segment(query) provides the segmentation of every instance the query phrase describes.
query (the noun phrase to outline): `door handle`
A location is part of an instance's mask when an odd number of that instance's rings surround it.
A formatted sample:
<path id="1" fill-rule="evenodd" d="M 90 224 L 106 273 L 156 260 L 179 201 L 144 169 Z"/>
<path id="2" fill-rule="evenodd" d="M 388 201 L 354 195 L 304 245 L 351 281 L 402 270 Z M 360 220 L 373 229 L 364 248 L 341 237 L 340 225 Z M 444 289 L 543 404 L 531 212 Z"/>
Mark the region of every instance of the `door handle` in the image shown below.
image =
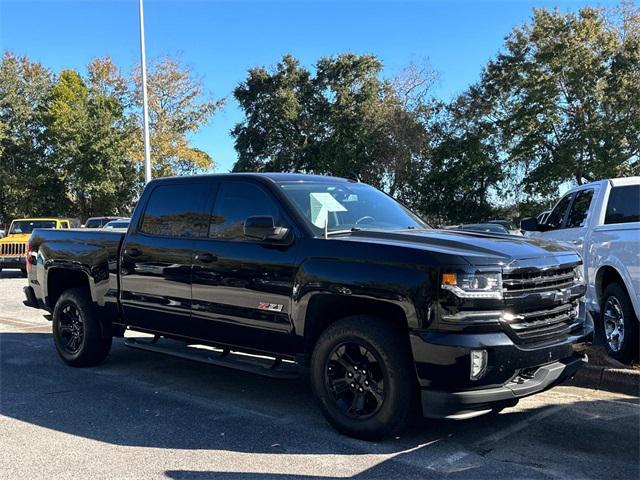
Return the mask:
<path id="1" fill-rule="evenodd" d="M 137 257 L 141 255 L 142 253 L 142 251 L 136 248 L 127 248 L 126 250 L 125 248 L 124 254 L 131 257 Z"/>
<path id="2" fill-rule="evenodd" d="M 209 253 L 199 253 L 201 254 L 196 254 L 195 259 L 197 261 L 203 263 L 211 263 L 215 261 L 217 261 L 217 256 L 213 255 Z"/>

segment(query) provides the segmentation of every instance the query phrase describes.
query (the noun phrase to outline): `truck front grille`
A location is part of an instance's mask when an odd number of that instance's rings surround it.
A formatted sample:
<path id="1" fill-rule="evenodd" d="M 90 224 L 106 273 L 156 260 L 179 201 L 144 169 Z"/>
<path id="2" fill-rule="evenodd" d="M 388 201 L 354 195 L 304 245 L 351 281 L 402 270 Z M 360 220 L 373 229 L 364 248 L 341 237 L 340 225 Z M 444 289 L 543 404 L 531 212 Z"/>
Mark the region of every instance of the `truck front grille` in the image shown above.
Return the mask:
<path id="1" fill-rule="evenodd" d="M 579 263 L 574 261 L 563 265 L 522 267 L 503 271 L 503 283 L 504 297 L 512 306 L 512 316 L 505 320 L 508 331 L 516 342 L 523 344 L 532 344 L 561 341 L 583 325 L 578 313 L 578 293 L 573 290 L 578 281 L 575 268 Z"/>
<path id="2" fill-rule="evenodd" d="M 1 255 L 25 255 L 26 251 L 26 244 L 13 242 L 14 243 L 3 243 L 1 246 Z"/>
<path id="3" fill-rule="evenodd" d="M 512 321 L 507 322 L 508 327 L 518 339 L 520 343 L 528 344 L 539 343 L 552 340 L 555 341 L 564 339 L 568 337 L 570 333 L 582 325 L 578 315 L 578 300 L 574 301 L 552 309 L 528 312 L 519 314 L 518 313 Z"/>
<path id="4" fill-rule="evenodd" d="M 575 281 L 575 277 L 574 266 L 562 266 L 555 268 L 541 269 L 506 272 L 503 275 L 503 286 L 505 292 L 524 293 L 550 290 L 568 287 L 572 285 Z"/>

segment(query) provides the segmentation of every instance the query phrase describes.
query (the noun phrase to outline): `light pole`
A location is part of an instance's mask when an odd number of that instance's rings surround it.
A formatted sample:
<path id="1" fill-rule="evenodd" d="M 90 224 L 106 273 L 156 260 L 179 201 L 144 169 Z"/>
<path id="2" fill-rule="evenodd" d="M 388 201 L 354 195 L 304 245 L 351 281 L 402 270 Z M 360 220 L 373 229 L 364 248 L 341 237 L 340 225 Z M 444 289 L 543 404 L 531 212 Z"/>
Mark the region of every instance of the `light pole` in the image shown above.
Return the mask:
<path id="1" fill-rule="evenodd" d="M 141 57 L 142 81 L 143 105 L 143 118 L 144 140 L 144 153 L 145 183 L 151 182 L 152 177 L 150 155 L 149 132 L 148 100 L 147 87 L 147 79 L 146 62 L 145 47 L 144 24 L 143 0 L 139 0 L 140 39 Z"/>

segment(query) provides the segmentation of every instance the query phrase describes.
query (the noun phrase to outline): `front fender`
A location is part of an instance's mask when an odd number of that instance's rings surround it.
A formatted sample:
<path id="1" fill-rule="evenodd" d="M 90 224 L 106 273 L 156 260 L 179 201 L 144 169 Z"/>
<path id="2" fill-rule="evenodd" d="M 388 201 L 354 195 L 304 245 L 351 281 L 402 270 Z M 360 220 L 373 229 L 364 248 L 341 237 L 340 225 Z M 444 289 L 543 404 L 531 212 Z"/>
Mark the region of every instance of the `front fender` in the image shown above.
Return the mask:
<path id="1" fill-rule="evenodd" d="M 432 279 L 429 273 L 423 270 L 384 264 L 375 264 L 363 261 L 342 261 L 332 258 L 330 259 L 309 259 L 300 265 L 294 283 L 291 311 L 295 331 L 300 335 L 304 333 L 309 302 L 316 296 L 329 294 L 351 298 L 359 298 L 387 302 L 396 306 L 403 311 L 410 329 L 423 328 L 428 321 L 429 313 L 432 309 L 433 297 L 435 290 L 432 286 Z"/>

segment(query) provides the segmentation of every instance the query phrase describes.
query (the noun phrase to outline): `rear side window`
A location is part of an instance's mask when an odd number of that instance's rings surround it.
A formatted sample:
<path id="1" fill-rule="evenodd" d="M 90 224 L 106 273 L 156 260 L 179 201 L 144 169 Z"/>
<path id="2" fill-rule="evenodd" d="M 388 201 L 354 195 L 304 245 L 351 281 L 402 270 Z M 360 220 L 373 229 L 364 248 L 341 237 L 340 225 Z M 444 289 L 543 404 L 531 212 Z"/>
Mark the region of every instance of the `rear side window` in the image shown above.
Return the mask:
<path id="1" fill-rule="evenodd" d="M 567 221 L 566 228 L 572 228 L 581 227 L 585 225 L 585 224 L 593 196 L 594 192 L 592 189 L 586 189 L 578 192 L 572 205 Z"/>
<path id="2" fill-rule="evenodd" d="M 605 224 L 640 222 L 640 185 L 630 185 L 611 188 L 605 218 Z"/>
<path id="3" fill-rule="evenodd" d="M 244 221 L 251 216 L 273 216 L 276 225 L 280 225 L 279 209 L 267 193 L 255 185 L 242 182 L 221 183 L 216 199 L 209 232 L 209 238 L 232 240 L 244 240 Z"/>
<path id="4" fill-rule="evenodd" d="M 558 203 L 553 210 L 549 215 L 547 219 L 546 224 L 550 229 L 558 229 L 562 227 L 563 221 L 565 217 L 566 212 L 571 202 L 573 194 L 569 194 L 562 198 Z"/>
<path id="5" fill-rule="evenodd" d="M 161 185 L 155 188 L 151 194 L 142 220 L 140 229 L 143 233 L 160 236 L 173 237 L 201 237 L 206 236 L 208 224 L 208 216 L 206 209 L 211 187 L 205 183 L 190 183 L 186 184 Z"/>

